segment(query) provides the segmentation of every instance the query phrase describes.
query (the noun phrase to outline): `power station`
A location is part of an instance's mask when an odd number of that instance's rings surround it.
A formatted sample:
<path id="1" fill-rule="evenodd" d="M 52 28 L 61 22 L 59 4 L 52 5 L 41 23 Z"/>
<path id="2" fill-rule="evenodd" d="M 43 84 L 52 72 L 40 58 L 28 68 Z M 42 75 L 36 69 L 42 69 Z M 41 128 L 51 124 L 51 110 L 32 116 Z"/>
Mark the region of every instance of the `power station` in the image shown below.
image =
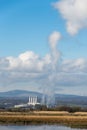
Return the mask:
<path id="1" fill-rule="evenodd" d="M 40 105 L 40 102 L 39 104 L 37 96 L 33 97 L 34 96 L 29 96 L 29 100 L 27 104 L 22 104 L 16 105 L 13 107 L 18 108 L 28 107 L 31 106 Z"/>
<path id="2" fill-rule="evenodd" d="M 34 106 L 40 104 L 39 102 L 38 104 L 37 96 L 35 97 L 29 97 L 29 100 L 28 105 L 33 105 Z"/>

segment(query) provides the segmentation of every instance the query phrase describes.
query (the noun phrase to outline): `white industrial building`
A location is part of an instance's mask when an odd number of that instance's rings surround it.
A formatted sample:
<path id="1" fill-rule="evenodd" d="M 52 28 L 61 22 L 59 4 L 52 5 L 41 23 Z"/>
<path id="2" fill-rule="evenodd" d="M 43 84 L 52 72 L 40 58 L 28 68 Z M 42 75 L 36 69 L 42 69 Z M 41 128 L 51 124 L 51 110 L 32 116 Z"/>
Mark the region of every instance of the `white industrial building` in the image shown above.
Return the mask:
<path id="1" fill-rule="evenodd" d="M 13 107 L 18 108 L 27 107 L 31 106 L 40 105 L 40 102 L 39 104 L 38 99 L 36 95 L 35 97 L 29 96 L 29 100 L 27 104 L 22 104 L 16 105 Z"/>
<path id="2" fill-rule="evenodd" d="M 29 100 L 28 105 L 33 105 L 34 106 L 39 104 L 41 103 L 38 103 L 37 99 L 37 95 L 36 97 L 29 97 Z"/>

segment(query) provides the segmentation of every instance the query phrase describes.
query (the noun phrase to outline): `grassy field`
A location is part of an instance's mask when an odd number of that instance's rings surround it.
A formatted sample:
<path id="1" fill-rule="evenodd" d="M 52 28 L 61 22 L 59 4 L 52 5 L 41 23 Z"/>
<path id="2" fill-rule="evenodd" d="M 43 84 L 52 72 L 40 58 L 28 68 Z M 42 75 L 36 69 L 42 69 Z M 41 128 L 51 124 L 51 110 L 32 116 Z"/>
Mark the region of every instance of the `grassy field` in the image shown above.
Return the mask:
<path id="1" fill-rule="evenodd" d="M 36 111 L 32 112 L 21 112 L 23 113 L 19 112 L 0 112 L 0 124 L 16 124 L 21 125 L 21 124 L 25 125 L 34 124 L 58 124 L 70 126 L 72 127 L 87 128 L 87 113 L 85 112 L 86 113 L 82 112 L 72 113 L 64 112 L 60 112 L 56 111 L 58 112 L 48 111 L 43 111 L 37 112 L 39 111 Z"/>

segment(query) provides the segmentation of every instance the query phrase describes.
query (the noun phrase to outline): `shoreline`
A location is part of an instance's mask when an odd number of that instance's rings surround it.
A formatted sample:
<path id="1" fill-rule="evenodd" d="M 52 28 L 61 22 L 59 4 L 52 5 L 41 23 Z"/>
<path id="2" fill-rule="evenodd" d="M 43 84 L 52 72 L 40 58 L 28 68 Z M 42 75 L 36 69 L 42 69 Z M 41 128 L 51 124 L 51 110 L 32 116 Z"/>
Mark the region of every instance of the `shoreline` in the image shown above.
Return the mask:
<path id="1" fill-rule="evenodd" d="M 80 112 L 76 113 L 56 112 L 51 112 L 47 111 L 47 112 L 35 112 L 29 113 L 25 112 L 27 113 L 17 112 L 19 113 L 15 112 L 4 112 L 0 113 L 0 125 L 41 125 L 45 124 L 54 125 L 61 125 L 68 126 L 74 128 L 87 128 L 87 113 L 80 113 L 82 112 L 78 113 Z M 47 115 L 45 114 L 47 113 Z"/>

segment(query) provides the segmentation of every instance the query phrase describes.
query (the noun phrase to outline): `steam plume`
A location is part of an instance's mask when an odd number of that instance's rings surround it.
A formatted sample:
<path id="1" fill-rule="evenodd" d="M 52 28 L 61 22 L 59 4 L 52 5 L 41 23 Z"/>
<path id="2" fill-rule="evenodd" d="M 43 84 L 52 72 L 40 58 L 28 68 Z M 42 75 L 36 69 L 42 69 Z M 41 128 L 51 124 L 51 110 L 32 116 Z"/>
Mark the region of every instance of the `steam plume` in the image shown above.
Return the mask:
<path id="1" fill-rule="evenodd" d="M 51 103 L 51 106 L 53 104 L 55 100 L 54 101 L 54 96 L 55 92 L 53 88 L 54 88 L 55 84 L 54 81 L 56 80 L 54 80 L 56 76 L 56 71 L 58 63 L 58 59 L 59 61 L 61 54 L 60 56 L 60 52 L 57 48 L 57 45 L 59 41 L 61 38 L 61 34 L 59 32 L 55 31 L 49 36 L 49 43 L 51 51 L 51 70 L 48 76 L 48 81 L 50 85 L 50 88 L 46 90 L 46 94 L 44 95 L 47 95 L 47 105 L 48 107 Z M 46 85 L 47 87 L 47 84 Z"/>
<path id="2" fill-rule="evenodd" d="M 61 34 L 59 32 L 55 31 L 49 36 L 49 42 L 51 50 L 51 57 L 52 65 L 52 69 L 55 70 L 58 62 L 58 60 L 60 57 L 60 53 L 57 49 L 57 44 L 58 42 L 61 38 Z"/>

